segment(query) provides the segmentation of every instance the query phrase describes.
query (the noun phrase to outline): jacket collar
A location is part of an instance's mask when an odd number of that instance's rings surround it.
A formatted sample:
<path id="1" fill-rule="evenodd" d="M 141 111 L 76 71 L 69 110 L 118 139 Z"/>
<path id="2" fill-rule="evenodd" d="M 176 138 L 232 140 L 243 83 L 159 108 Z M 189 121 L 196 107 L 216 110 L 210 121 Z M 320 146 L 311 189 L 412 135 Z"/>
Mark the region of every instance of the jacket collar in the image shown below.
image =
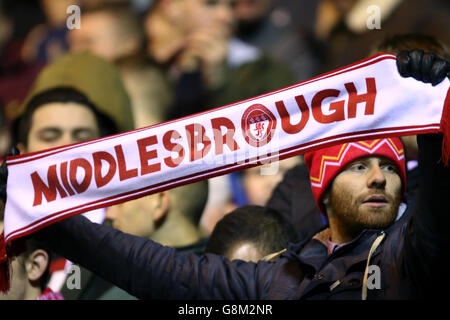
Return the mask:
<path id="1" fill-rule="evenodd" d="M 366 260 L 370 246 L 370 245 L 381 231 L 380 230 L 368 229 L 364 230 L 360 235 L 351 241 L 341 246 L 329 255 L 327 245 L 321 241 L 323 241 L 323 236 L 328 233 L 327 229 L 324 229 L 313 237 L 312 239 L 303 243 L 293 244 L 287 248 L 292 257 L 298 261 L 303 265 L 314 269 L 314 274 L 316 273 L 329 261 L 342 256 L 346 255 L 346 264 L 348 268 L 355 264 Z"/>

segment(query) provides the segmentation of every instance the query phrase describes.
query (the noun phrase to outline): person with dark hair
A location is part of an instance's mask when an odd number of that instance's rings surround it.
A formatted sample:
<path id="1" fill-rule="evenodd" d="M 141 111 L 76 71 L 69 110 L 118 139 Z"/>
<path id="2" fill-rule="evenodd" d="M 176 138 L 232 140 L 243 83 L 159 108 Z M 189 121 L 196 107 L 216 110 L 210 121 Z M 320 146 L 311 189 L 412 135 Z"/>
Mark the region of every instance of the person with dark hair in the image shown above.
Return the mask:
<path id="1" fill-rule="evenodd" d="M 145 50 L 146 39 L 141 16 L 133 9 L 129 1 L 114 2 L 108 1 L 82 8 L 81 19 L 84 27 L 68 31 L 68 40 L 71 52 L 89 51 L 113 63 L 118 69 L 131 100 L 136 128 L 139 128 L 167 121 L 173 98 L 172 89 L 164 69 L 148 56 Z"/>
<path id="2" fill-rule="evenodd" d="M 133 117 L 131 110 L 129 98 L 118 72 L 113 65 L 94 55 L 83 52 L 84 53 L 68 54 L 63 56 L 42 70 L 21 107 L 21 112 L 14 122 L 13 127 L 13 142 L 18 145 L 21 153 L 26 153 L 97 138 L 103 136 L 130 130 L 134 128 Z"/>
<path id="3" fill-rule="evenodd" d="M 252 261 L 256 262 L 271 254 L 277 253 L 286 248 L 287 242 L 294 243 L 298 241 L 297 236 L 292 226 L 275 210 L 255 205 L 248 205 L 236 209 L 223 217 L 216 225 L 211 235 L 208 240 L 205 251 L 207 253 L 213 253 L 224 256 L 231 260 L 239 259 L 247 261 Z"/>
<path id="4" fill-rule="evenodd" d="M 14 248 L 20 248 L 20 252 L 14 252 L 12 257 L 11 268 L 12 279 L 11 280 L 11 287 L 9 291 L 6 295 L 0 293 L 0 300 L 64 300 L 63 296 L 58 292 L 54 292 L 47 286 L 49 278 L 49 269 L 51 258 L 51 252 L 45 246 L 32 236 L 20 240 L 21 243 Z"/>
<path id="5" fill-rule="evenodd" d="M 378 43 L 387 37 L 395 34 L 414 33 L 422 33 L 441 39 L 444 44 L 450 44 L 450 37 L 448 31 L 450 27 L 450 17 L 449 2 L 440 0 L 430 0 L 425 3 L 421 0 L 397 0 L 393 1 L 379 0 L 346 0 L 342 1 L 328 0 L 319 0 L 315 16 L 315 34 L 322 47 L 320 51 L 323 56 L 321 67 L 321 71 L 326 71 L 337 68 L 368 56 L 374 44 Z"/>
<path id="6" fill-rule="evenodd" d="M 86 96 L 75 89 L 67 87 L 59 87 L 41 92 L 32 98 L 27 105 L 25 111 L 17 121 L 15 137 L 16 143 L 24 153 L 36 151 L 62 145 L 74 143 L 114 134 L 118 132 L 116 125 L 109 117 L 100 112 Z M 57 119 L 61 121 L 65 120 L 73 122 L 77 107 L 74 108 L 75 105 L 81 106 L 86 110 L 79 117 L 85 128 L 76 127 L 66 136 L 66 140 L 60 140 L 64 138 L 64 127 L 68 128 L 60 121 L 61 128 L 45 128 L 46 124 L 42 119 L 53 120 L 46 115 L 44 110 L 48 109 Z M 64 104 L 64 109 L 69 117 L 65 117 L 58 114 L 58 107 L 44 107 L 51 104 Z M 85 126 L 91 118 L 94 120 L 91 128 Z M 38 136 L 33 135 L 35 132 L 39 132 Z M 94 117 L 87 116 L 90 112 Z M 45 116 L 40 116 L 42 112 Z"/>
<path id="7" fill-rule="evenodd" d="M 447 46 L 436 38 L 429 35 L 423 34 L 413 33 L 415 34 L 408 33 L 410 34 L 398 34 L 391 36 L 389 36 L 384 39 L 373 49 L 373 53 L 380 52 L 385 52 L 395 54 L 399 54 L 403 50 L 409 50 L 420 49 L 427 52 L 431 52 L 443 58 L 448 58 L 449 53 Z"/>
<path id="8" fill-rule="evenodd" d="M 81 0 L 64 0 L 55 2 L 50 0 L 39 0 L 38 3 L 46 21 L 33 27 L 27 35 L 25 39 L 21 54 L 25 61 L 31 63 L 39 63 L 46 64 L 68 52 L 67 34 L 69 30 L 69 13 L 72 10 L 71 6 L 78 6 Z"/>
<path id="9" fill-rule="evenodd" d="M 0 300 L 65 300 L 61 293 L 53 291 L 49 285 L 50 273 L 50 268 L 52 257 L 52 253 L 42 241 L 38 240 L 36 236 L 32 234 L 19 240 L 11 251 L 11 255 L 12 259 L 10 267 L 11 281 L 11 289 L 5 294 L 0 292 Z M 3 201 L 0 204 L 0 230 L 4 229 L 4 214 Z M 6 167 L 3 165 L 1 170 Z"/>
<path id="10" fill-rule="evenodd" d="M 223 105 L 245 99 L 293 84 L 295 80 L 294 75 L 287 65 L 271 58 L 257 47 L 245 43 L 232 36 L 233 27 L 235 22 L 233 11 L 234 1 L 226 0 L 207 1 L 203 0 L 155 0 L 145 19 L 145 28 L 148 40 L 147 52 L 159 63 L 165 66 L 175 91 L 175 99 L 171 119 L 189 115 Z"/>
<path id="11" fill-rule="evenodd" d="M 233 7 L 233 11 L 236 21 L 235 35 L 244 42 L 259 48 L 268 54 L 273 58 L 289 65 L 295 76 L 296 81 L 301 82 L 314 76 L 318 68 L 319 60 L 315 51 L 313 40 L 307 33 L 305 28 L 297 29 L 296 25 L 298 19 L 298 15 L 304 15 L 304 12 L 292 12 L 272 0 L 236 0 Z M 304 9 L 308 4 L 301 3 L 301 11 L 308 11 Z"/>
<path id="12" fill-rule="evenodd" d="M 134 123 L 129 98 L 118 72 L 114 66 L 101 58 L 89 53 L 82 52 L 64 55 L 43 69 L 34 83 L 22 106 L 20 115 L 13 123 L 13 144 L 17 146 L 21 153 L 34 152 L 94 139 L 133 129 Z M 106 289 L 113 285 L 97 277 L 86 269 L 81 269 L 82 286 L 80 290 L 69 290 L 65 283 L 54 280 L 58 277 L 52 277 L 50 285 L 56 290 L 62 290 L 65 299 L 74 299 L 83 294 L 92 294 L 99 287 Z M 89 218 L 98 223 L 102 223 L 105 215 L 104 209 L 86 213 Z M 66 272 L 57 268 L 52 268 L 57 270 L 55 274 Z M 54 266 L 59 264 L 54 262 Z"/>

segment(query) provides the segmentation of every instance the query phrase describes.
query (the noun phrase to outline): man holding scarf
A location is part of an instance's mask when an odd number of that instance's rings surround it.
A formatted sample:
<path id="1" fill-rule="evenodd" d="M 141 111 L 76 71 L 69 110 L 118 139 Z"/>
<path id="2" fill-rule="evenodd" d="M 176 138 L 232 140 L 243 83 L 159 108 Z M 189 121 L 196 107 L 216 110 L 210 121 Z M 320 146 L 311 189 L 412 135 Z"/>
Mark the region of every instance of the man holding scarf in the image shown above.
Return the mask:
<path id="1" fill-rule="evenodd" d="M 437 293 L 436 284 L 446 286 L 437 271 L 444 264 L 450 243 L 449 235 L 446 229 L 450 221 L 447 212 L 450 205 L 450 168 L 441 162 L 442 134 L 426 134 L 418 136 L 422 189 L 419 193 L 416 205 L 409 214 L 402 203 L 405 186 L 405 168 L 402 160 L 403 148 L 398 138 L 390 138 L 346 143 L 310 152 L 305 156 L 310 172 L 313 191 L 320 211 L 328 216 L 331 228 L 302 243 L 288 245 L 287 250 L 276 262 L 247 263 L 239 260 L 232 262 L 222 257 L 209 254 L 202 256 L 178 253 L 173 249 L 102 226 L 93 224 L 81 216 L 74 216 L 39 231 L 38 237 L 58 253 L 84 266 L 132 294 L 143 299 L 395 299 L 430 297 Z M 433 55 L 417 51 L 401 52 L 396 58 L 400 75 L 436 85 L 448 75 L 449 63 Z"/>

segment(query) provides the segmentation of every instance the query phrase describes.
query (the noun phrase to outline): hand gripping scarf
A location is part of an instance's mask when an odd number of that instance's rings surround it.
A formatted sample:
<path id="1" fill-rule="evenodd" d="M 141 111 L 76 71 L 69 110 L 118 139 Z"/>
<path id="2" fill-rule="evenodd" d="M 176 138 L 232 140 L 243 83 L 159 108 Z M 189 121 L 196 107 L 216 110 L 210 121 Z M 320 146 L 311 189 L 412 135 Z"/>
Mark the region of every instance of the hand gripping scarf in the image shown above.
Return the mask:
<path id="1" fill-rule="evenodd" d="M 4 237 L 0 254 L 0 261 L 6 262 L 8 258 L 5 249 L 8 243 L 68 217 L 98 208 L 110 206 L 164 190 L 297 155 L 344 142 L 427 133 L 444 132 L 443 160 L 447 163 L 449 157 L 450 81 L 446 79 L 435 87 L 410 78 L 402 78 L 397 71 L 395 55 L 379 54 L 372 57 L 311 79 L 267 94 L 172 121 L 107 137 L 34 153 L 7 158 L 8 171 L 7 198 L 4 225 Z M 8 277 L 0 275 L 0 286 L 5 290 Z"/>

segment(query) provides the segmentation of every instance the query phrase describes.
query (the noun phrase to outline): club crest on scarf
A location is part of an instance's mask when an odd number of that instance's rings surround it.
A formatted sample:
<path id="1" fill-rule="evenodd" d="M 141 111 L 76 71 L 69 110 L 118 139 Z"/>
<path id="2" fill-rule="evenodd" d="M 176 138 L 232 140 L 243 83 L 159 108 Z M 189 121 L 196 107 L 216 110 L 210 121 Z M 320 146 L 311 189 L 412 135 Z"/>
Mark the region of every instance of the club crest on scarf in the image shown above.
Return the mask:
<path id="1" fill-rule="evenodd" d="M 263 146 L 270 142 L 274 134 L 276 126 L 276 119 L 272 112 L 262 104 L 254 104 L 247 109 L 244 113 L 242 117 L 242 131 L 246 141 L 252 146 L 257 147 Z"/>

